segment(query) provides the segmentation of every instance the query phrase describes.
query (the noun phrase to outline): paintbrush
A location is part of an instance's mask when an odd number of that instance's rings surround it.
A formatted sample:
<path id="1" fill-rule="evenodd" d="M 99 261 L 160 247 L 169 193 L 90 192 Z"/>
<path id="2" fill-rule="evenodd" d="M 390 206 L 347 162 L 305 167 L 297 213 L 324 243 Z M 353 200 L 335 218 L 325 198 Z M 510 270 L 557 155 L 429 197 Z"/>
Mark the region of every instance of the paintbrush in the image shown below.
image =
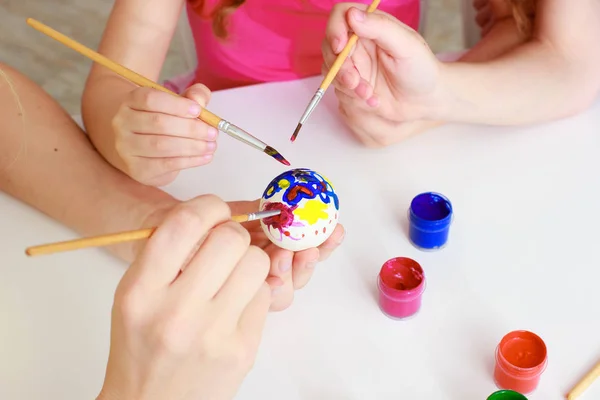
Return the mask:
<path id="1" fill-rule="evenodd" d="M 570 392 L 567 397 L 568 400 L 574 400 L 580 397 L 597 378 L 600 377 L 600 362 L 598 362 L 577 384 Z"/>
<path id="2" fill-rule="evenodd" d="M 349 54 L 352 48 L 356 43 L 358 39 L 357 34 L 352 34 L 344 48 L 337 57 L 331 68 L 323 80 L 320 86 L 306 108 L 293 134 L 290 139 L 292 143 L 295 141 L 303 125 L 317 106 L 323 97 L 326 91 L 339 71 L 343 63 Z M 371 13 L 376 9 L 380 2 L 380 0 L 374 0 L 367 9 L 367 13 Z"/>
<path id="3" fill-rule="evenodd" d="M 146 239 L 150 237 L 157 227 L 135 230 L 84 238 L 29 247 L 25 252 L 27 256 L 34 256 L 74 250 L 92 247 L 98 247 L 112 245 L 132 241 Z M 236 216 L 232 216 L 232 220 L 239 223 L 262 219 L 279 215 L 282 210 L 268 210 L 259 212 L 240 215 Z"/>
<path id="4" fill-rule="evenodd" d="M 34 19 L 28 18 L 27 23 L 35 29 L 83 55 L 133 83 L 139 86 L 152 88 L 158 90 L 177 96 L 177 94 L 145 77 L 136 73 L 75 41 Z M 290 163 L 276 150 L 242 129 L 212 113 L 205 108 L 203 108 L 198 118 L 204 122 L 240 141 L 265 153 L 288 167 Z"/>

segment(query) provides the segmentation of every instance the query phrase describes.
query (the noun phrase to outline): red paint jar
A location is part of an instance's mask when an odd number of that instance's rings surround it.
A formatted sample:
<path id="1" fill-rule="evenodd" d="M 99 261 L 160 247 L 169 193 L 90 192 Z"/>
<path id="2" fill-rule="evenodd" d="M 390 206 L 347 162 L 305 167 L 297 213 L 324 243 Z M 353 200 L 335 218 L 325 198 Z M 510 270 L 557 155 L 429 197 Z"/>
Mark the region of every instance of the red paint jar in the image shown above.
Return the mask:
<path id="1" fill-rule="evenodd" d="M 409 258 L 399 257 L 388 260 L 384 263 L 379 274 L 378 282 L 379 300 L 379 304 L 380 308 L 384 314 L 393 319 L 404 319 L 413 316 L 420 310 L 422 294 L 425 288 L 425 278 L 423 270 L 417 262 Z"/>
<path id="2" fill-rule="evenodd" d="M 540 337 L 533 333 L 528 331 L 513 331 L 503 337 L 496 350 L 496 362 L 494 374 L 494 380 L 499 389 L 509 389 L 524 394 L 528 394 L 532 392 L 537 388 L 541 376 L 547 365 L 547 349 L 545 343 Z"/>

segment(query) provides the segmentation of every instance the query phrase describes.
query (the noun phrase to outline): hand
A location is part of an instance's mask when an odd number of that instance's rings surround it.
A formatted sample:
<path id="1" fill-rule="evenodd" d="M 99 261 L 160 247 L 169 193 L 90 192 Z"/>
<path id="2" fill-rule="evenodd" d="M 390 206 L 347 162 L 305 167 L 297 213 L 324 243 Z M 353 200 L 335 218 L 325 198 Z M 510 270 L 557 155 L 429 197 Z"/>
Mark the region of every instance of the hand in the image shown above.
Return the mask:
<path id="1" fill-rule="evenodd" d="M 265 282 L 269 269 L 269 258 L 259 247 L 250 245 L 250 235 L 240 224 L 230 221 L 231 213 L 226 203 L 213 196 L 202 196 L 174 208 L 149 240 L 140 255 L 124 275 L 116 290 L 112 316 L 111 345 L 105 380 L 98 400 L 128 399 L 161 400 L 206 399 L 223 400 L 233 398 L 245 376 L 253 364 L 270 304 L 270 289 Z"/>
<path id="2" fill-rule="evenodd" d="M 312 248 L 297 252 L 293 252 L 278 247 L 270 241 L 264 233 L 260 225 L 260 221 L 253 221 L 242 224 L 250 234 L 252 244 L 263 249 L 270 257 L 270 275 L 267 281 L 273 290 L 272 297 L 271 311 L 278 311 L 288 308 L 294 299 L 294 291 L 304 287 L 310 280 L 317 262 L 325 261 L 342 242 L 345 234 L 344 227 L 339 223 L 329 238 L 318 248 Z M 259 207 L 259 200 L 254 201 L 238 201 L 229 203 L 233 216 L 257 211 Z"/>
<path id="3" fill-rule="evenodd" d="M 336 57 L 346 44 L 349 38 L 349 31 L 355 32 L 359 39 L 351 55 L 344 63 L 333 83 L 338 100 L 341 114 L 345 121 L 362 142 L 371 146 L 385 146 L 405 138 L 405 133 L 394 133 L 402 130 L 402 123 L 425 119 L 435 120 L 438 95 L 442 70 L 442 65 L 431 51 L 422 37 L 416 32 L 388 14 L 377 10 L 370 14 L 365 14 L 366 5 L 339 4 L 334 7 L 327 27 L 326 36 L 322 48 L 324 59 L 323 74 L 328 72 Z"/>
<path id="4" fill-rule="evenodd" d="M 151 186 L 163 186 L 173 181 L 181 170 L 208 164 L 216 151 L 218 131 L 197 118 L 210 99 L 210 91 L 205 85 L 197 84 L 192 86 L 180 97 L 149 88 L 138 88 L 132 91 L 122 104 L 112 122 L 116 137 L 115 148 L 125 165 L 124 172 L 140 182 Z"/>

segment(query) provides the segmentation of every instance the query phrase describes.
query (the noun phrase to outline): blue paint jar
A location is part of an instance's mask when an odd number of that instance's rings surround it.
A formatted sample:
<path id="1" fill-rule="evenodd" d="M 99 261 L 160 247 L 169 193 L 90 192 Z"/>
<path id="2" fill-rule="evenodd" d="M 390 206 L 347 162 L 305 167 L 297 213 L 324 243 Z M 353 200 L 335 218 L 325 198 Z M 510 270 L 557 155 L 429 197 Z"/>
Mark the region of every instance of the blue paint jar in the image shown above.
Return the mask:
<path id="1" fill-rule="evenodd" d="M 446 197 L 438 193 L 430 192 L 419 194 L 412 200 L 409 211 L 409 238 L 413 245 L 421 250 L 438 250 L 442 248 L 446 245 L 449 234 L 449 230 L 453 217 L 453 212 L 451 203 Z"/>

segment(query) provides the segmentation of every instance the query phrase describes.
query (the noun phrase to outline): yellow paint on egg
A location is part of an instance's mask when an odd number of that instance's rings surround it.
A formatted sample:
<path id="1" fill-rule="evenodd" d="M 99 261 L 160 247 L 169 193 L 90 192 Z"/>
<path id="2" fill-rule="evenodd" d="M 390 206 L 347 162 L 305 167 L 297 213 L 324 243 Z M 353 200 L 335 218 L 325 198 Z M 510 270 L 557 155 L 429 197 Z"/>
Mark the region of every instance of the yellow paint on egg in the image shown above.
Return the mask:
<path id="1" fill-rule="evenodd" d="M 307 222 L 311 225 L 315 224 L 318 220 L 323 219 L 329 219 L 329 214 L 324 210 L 328 210 L 328 205 L 324 203 L 318 199 L 313 199 L 306 202 L 304 206 L 293 211 L 294 215 Z"/>

